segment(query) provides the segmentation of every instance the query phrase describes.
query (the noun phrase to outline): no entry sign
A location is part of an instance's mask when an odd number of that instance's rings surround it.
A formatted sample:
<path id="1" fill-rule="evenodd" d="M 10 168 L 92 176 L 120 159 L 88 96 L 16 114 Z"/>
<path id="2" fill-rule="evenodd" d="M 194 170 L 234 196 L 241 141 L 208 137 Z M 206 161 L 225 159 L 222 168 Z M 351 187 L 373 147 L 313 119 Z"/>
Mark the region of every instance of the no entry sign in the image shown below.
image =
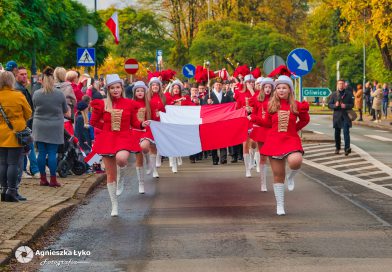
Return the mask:
<path id="1" fill-rule="evenodd" d="M 138 63 L 136 59 L 127 59 L 124 66 L 125 70 L 128 74 L 134 74 L 138 71 L 139 67 Z"/>

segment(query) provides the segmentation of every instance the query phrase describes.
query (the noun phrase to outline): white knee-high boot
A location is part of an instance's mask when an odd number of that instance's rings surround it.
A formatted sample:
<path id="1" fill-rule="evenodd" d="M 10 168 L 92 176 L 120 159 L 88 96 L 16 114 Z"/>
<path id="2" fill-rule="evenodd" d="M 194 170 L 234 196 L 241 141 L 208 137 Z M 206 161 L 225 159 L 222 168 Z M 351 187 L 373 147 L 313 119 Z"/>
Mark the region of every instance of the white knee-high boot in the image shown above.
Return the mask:
<path id="1" fill-rule="evenodd" d="M 121 167 L 117 166 L 117 185 L 116 194 L 117 196 L 121 195 L 124 189 L 124 182 L 125 182 L 127 166 Z"/>
<path id="2" fill-rule="evenodd" d="M 177 173 L 177 157 L 170 157 L 172 162 L 172 171 L 173 173 Z"/>
<path id="3" fill-rule="evenodd" d="M 111 201 L 112 207 L 111 216 L 118 216 L 118 202 L 116 192 L 116 182 L 111 182 L 113 183 L 107 183 L 107 186 L 109 194 Z"/>
<path id="4" fill-rule="evenodd" d="M 157 155 L 155 154 L 151 154 L 150 157 L 151 164 L 150 166 L 152 170 L 153 174 L 154 179 L 155 178 L 159 178 L 159 175 L 157 169 L 156 163 L 156 159 Z"/>
<path id="5" fill-rule="evenodd" d="M 172 167 L 173 165 L 173 157 L 169 157 L 169 167 Z"/>
<path id="6" fill-rule="evenodd" d="M 285 215 L 284 204 L 284 189 L 285 191 L 284 183 L 274 183 L 274 192 L 276 200 L 276 207 L 277 215 Z"/>
<path id="7" fill-rule="evenodd" d="M 143 155 L 145 159 L 146 173 L 148 175 L 150 175 L 152 173 L 151 164 L 150 160 L 151 162 L 150 154 L 148 153 L 144 154 Z"/>
<path id="8" fill-rule="evenodd" d="M 144 174 L 143 167 L 136 167 L 136 172 L 138 180 L 139 190 L 139 194 L 143 194 L 145 193 L 144 186 Z"/>
<path id="9" fill-rule="evenodd" d="M 297 173 L 300 170 L 292 170 L 290 169 L 288 174 L 286 175 L 287 185 L 289 191 L 293 191 L 295 186 L 294 177 Z"/>
<path id="10" fill-rule="evenodd" d="M 250 154 L 245 154 L 243 155 L 244 161 L 246 172 L 246 177 L 251 177 L 250 162 L 251 161 Z"/>
<path id="11" fill-rule="evenodd" d="M 178 166 L 181 166 L 182 164 L 182 157 L 177 157 L 177 162 Z"/>
<path id="12" fill-rule="evenodd" d="M 256 172 L 259 173 L 260 171 L 260 154 L 258 150 L 256 150 L 255 152 L 254 159 L 255 157 L 256 168 Z"/>
<path id="13" fill-rule="evenodd" d="M 250 148 L 249 151 L 250 158 L 249 167 L 250 170 L 253 169 L 254 165 L 254 158 L 255 152 L 253 151 L 256 151 L 252 148 Z"/>
<path id="14" fill-rule="evenodd" d="M 155 157 L 156 161 L 156 167 L 159 167 L 157 168 L 161 167 L 161 157 L 158 152 L 156 155 L 156 159 Z"/>
<path id="15" fill-rule="evenodd" d="M 266 192 L 267 190 L 267 182 L 266 178 L 267 174 L 267 169 L 268 169 L 266 164 L 261 164 L 260 167 L 261 186 L 261 190 L 262 192 Z"/>

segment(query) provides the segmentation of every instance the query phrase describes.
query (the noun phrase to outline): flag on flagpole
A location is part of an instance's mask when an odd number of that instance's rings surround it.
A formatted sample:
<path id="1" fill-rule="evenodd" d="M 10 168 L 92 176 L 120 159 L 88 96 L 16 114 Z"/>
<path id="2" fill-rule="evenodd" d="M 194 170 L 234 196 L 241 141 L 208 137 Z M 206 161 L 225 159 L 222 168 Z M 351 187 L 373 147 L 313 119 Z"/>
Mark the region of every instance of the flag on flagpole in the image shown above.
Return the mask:
<path id="1" fill-rule="evenodd" d="M 100 163 L 100 162 L 102 158 L 102 156 L 98 154 L 93 151 L 87 155 L 84 159 L 84 160 L 87 164 L 91 166 L 95 163 Z"/>
<path id="2" fill-rule="evenodd" d="M 118 12 L 114 12 L 113 14 L 106 23 L 106 26 L 109 28 L 113 35 L 115 40 L 115 43 L 118 44 L 120 39 L 119 34 L 119 29 L 118 16 Z"/>

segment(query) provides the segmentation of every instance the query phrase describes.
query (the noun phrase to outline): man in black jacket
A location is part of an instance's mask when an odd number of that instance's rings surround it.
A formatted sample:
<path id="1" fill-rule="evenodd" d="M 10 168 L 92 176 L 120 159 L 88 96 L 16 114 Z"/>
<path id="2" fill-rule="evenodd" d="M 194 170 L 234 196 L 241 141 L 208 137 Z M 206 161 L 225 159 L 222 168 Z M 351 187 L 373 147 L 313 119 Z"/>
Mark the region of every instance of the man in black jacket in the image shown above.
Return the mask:
<path id="1" fill-rule="evenodd" d="M 333 110 L 333 126 L 335 130 L 335 145 L 336 147 L 335 154 L 339 154 L 341 147 L 341 129 L 343 128 L 344 141 L 345 151 L 346 156 L 351 153 L 350 142 L 350 137 L 349 128 L 352 127 L 352 122 L 348 115 L 348 111 L 353 109 L 354 104 L 354 100 L 353 93 L 348 90 L 344 88 L 344 80 L 338 80 L 337 85 L 337 91 L 332 94 L 328 103 L 328 107 Z"/>
<path id="2" fill-rule="evenodd" d="M 232 97 L 229 96 L 224 94 L 222 90 L 222 80 L 221 78 L 217 78 L 210 93 L 207 93 L 207 94 L 204 99 L 205 104 L 211 105 L 212 104 L 219 104 L 233 102 Z M 220 162 L 222 164 L 226 164 L 227 162 L 227 148 L 221 148 L 220 151 L 220 157 L 221 155 Z M 212 153 L 213 165 L 218 165 L 219 159 L 217 150 L 212 150 Z"/>

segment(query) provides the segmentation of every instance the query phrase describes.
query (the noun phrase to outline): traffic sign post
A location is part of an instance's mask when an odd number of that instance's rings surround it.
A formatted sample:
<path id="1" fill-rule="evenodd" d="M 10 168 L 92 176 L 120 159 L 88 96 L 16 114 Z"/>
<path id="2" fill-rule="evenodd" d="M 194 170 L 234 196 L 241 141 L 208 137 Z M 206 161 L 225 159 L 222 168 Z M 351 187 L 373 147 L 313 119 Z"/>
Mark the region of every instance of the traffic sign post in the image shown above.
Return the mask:
<path id="1" fill-rule="evenodd" d="M 304 87 L 302 90 L 302 95 L 305 97 L 326 97 L 330 96 L 332 92 L 331 91 L 329 88 L 317 87 Z"/>
<path id="2" fill-rule="evenodd" d="M 95 64 L 95 48 L 77 48 L 77 66 L 94 66 Z"/>
<path id="3" fill-rule="evenodd" d="M 298 76 L 303 76 L 309 73 L 312 69 L 313 65 L 315 61 L 309 51 L 303 48 L 297 48 L 290 52 L 287 58 L 287 64 L 290 71 L 294 73 Z"/>
<path id="4" fill-rule="evenodd" d="M 191 64 L 187 64 L 183 66 L 182 71 L 183 75 L 187 78 L 193 78 L 195 75 L 196 67 L 193 65 Z"/>
<path id="5" fill-rule="evenodd" d="M 138 71 L 139 67 L 138 61 L 135 59 L 127 59 L 125 62 L 124 67 L 125 71 L 129 74 L 130 74 L 130 78 L 131 84 L 133 81 L 133 74 L 134 74 Z"/>
<path id="6" fill-rule="evenodd" d="M 270 56 L 264 61 L 263 66 L 263 70 L 266 75 L 270 74 L 273 70 L 275 70 L 278 66 L 286 64 L 284 60 L 279 56 L 275 55 L 271 55 L 273 56 Z"/>

